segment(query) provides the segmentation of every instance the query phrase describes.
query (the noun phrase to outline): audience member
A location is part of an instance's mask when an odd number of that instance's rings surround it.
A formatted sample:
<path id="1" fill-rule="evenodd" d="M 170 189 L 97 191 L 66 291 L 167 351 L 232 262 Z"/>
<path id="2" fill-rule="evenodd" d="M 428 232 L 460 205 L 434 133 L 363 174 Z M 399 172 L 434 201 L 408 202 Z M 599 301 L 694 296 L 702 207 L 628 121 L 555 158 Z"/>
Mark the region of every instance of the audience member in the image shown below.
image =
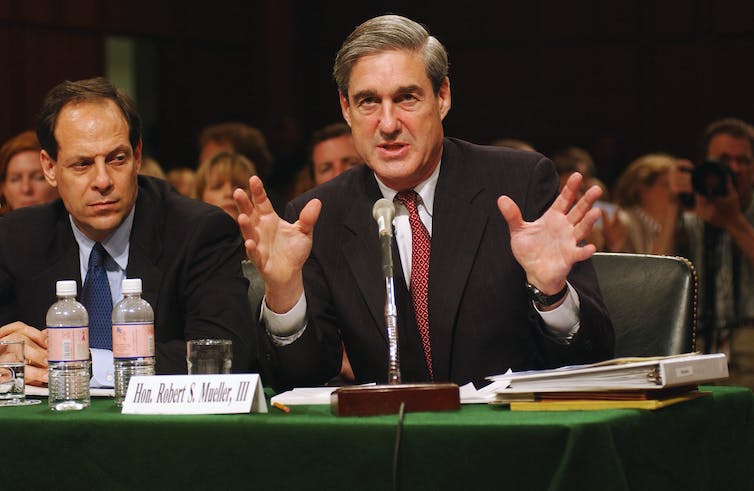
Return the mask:
<path id="1" fill-rule="evenodd" d="M 229 338 L 233 345 L 233 371 L 252 371 L 253 340 L 249 326 L 253 321 L 247 299 L 247 283 L 241 273 L 241 240 L 236 223 L 215 207 L 176 194 L 165 181 L 138 175 L 142 156 L 141 118 L 131 98 L 102 78 L 57 84 L 44 98 L 37 124 L 42 166 L 47 181 L 59 191 L 61 200 L 11 213 L 0 221 L 0 326 L 0 338 L 23 339 L 26 343 L 26 382 L 35 386 L 47 382 L 46 310 L 55 300 L 55 282 L 62 279 L 77 279 L 81 300 L 88 309 L 93 376 L 92 385 L 113 386 L 113 368 L 110 309 L 121 297 L 121 280 L 126 277 L 143 279 L 143 297 L 154 307 L 155 319 L 156 373 L 186 373 L 185 340 L 196 338 Z M 98 305 L 112 301 L 108 309 L 94 309 L 88 298 L 105 293 Z M 97 273 L 103 275 L 104 288 L 95 288 Z"/>
<path id="2" fill-rule="evenodd" d="M 57 190 L 48 184 L 42 171 L 39 154 L 41 148 L 34 131 L 27 131 L 17 135 L 6 142 L 0 149 L 0 215 L 19 208 L 50 202 L 57 197 Z"/>
<path id="3" fill-rule="evenodd" d="M 264 135 L 259 129 L 240 122 L 227 122 L 208 126 L 202 129 L 199 136 L 199 165 L 215 154 L 223 151 L 241 154 L 253 163 L 260 178 L 267 178 L 273 170 L 273 160 Z"/>
<path id="4" fill-rule="evenodd" d="M 169 170 L 165 179 L 181 194 L 191 198 L 195 198 L 195 188 L 196 172 L 194 169 L 187 167 L 180 167 Z"/>
<path id="5" fill-rule="evenodd" d="M 608 250 L 615 252 L 623 252 L 664 255 L 676 255 L 680 210 L 678 197 L 670 187 L 670 171 L 676 164 L 676 158 L 666 154 L 649 154 L 639 158 L 630 164 L 618 179 L 615 190 L 616 201 L 620 208 L 617 217 L 625 228 L 622 242 L 608 244 Z"/>
<path id="6" fill-rule="evenodd" d="M 378 198 L 396 199 L 395 235 L 400 259 L 396 272 L 396 296 L 403 381 L 451 381 L 463 383 L 508 370 L 533 369 L 600 360 L 613 355 L 613 333 L 589 260 L 595 246 L 579 244 L 600 213 L 590 208 L 601 192 L 593 187 L 576 202 L 581 176 L 574 175 L 559 196 L 553 163 L 538 153 L 475 145 L 443 136 L 442 121 L 450 109 L 451 99 L 446 50 L 420 25 L 403 17 L 388 15 L 365 21 L 350 34 L 337 54 L 334 69 L 343 117 L 351 127 L 356 149 L 366 162 L 293 200 L 288 206 L 287 222 L 275 214 L 259 178 L 250 178 L 251 201 L 241 189 L 235 192 L 247 253 L 265 280 L 262 339 L 265 355 L 261 358 L 275 370 L 280 385 L 322 384 L 338 373 L 345 343 L 357 382 L 386 382 L 388 357 L 384 318 L 385 289 L 380 267 L 380 245 L 371 207 Z"/>
<path id="7" fill-rule="evenodd" d="M 233 198 L 233 191 L 237 188 L 245 186 L 251 176 L 257 175 L 254 164 L 241 154 L 226 152 L 220 152 L 210 157 L 201 164 L 196 174 L 195 195 L 198 199 L 222 209 L 235 220 L 238 216 L 238 211 Z"/>
<path id="8" fill-rule="evenodd" d="M 142 160 L 142 164 L 140 169 L 139 174 L 153 177 L 165 180 L 166 176 L 161 166 L 157 160 L 153 158 L 149 157 L 144 157 Z"/>
<path id="9" fill-rule="evenodd" d="M 681 193 L 693 193 L 695 204 L 692 211 L 683 215 L 684 229 L 688 237 L 688 249 L 686 253 L 695 263 L 700 276 L 700 310 L 701 326 L 707 337 L 711 332 L 735 325 L 739 320 L 754 318 L 754 225 L 754 200 L 752 200 L 754 187 L 754 130 L 751 125 L 738 119 L 727 118 L 712 122 L 705 129 L 702 140 L 702 157 L 720 162 L 731 174 L 726 179 L 725 193 L 721 195 L 705 196 L 693 188 L 691 173 L 687 172 L 676 172 L 671 174 L 671 187 Z M 676 167 L 680 170 L 690 171 L 692 167 L 689 163 L 679 162 Z"/>
<path id="10" fill-rule="evenodd" d="M 199 136 L 199 163 L 202 163 L 215 154 L 223 151 L 241 154 L 254 164 L 258 176 L 262 179 L 270 177 L 274 167 L 272 155 L 268 147 L 266 139 L 262 132 L 256 128 L 239 122 L 228 122 L 204 127 Z M 282 195 L 275 190 L 269 189 L 268 194 L 277 212 L 282 213 L 286 202 Z"/>
<path id="11" fill-rule="evenodd" d="M 344 123 L 335 123 L 324 127 L 313 133 L 309 148 L 310 171 L 315 185 L 320 185 L 332 179 L 347 170 L 363 162 L 354 145 L 350 127 Z"/>

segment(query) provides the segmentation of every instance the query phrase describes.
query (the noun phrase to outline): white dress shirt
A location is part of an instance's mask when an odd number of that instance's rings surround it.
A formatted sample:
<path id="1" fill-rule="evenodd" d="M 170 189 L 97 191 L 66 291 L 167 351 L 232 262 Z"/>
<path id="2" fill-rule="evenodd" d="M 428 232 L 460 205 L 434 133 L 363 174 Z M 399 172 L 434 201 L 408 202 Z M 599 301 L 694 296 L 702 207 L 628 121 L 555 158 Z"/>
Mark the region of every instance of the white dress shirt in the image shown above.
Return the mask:
<path id="1" fill-rule="evenodd" d="M 113 306 L 122 299 L 122 281 L 126 276 L 130 243 L 130 235 L 133 223 L 135 208 L 134 206 L 131 211 L 113 234 L 101 243 L 108 254 L 105 265 Z M 114 369 L 113 352 L 109 350 L 92 348 L 92 378 L 90 382 L 90 387 L 114 387 Z M 69 214 L 73 232 L 79 248 L 80 272 L 83 286 L 85 282 L 88 269 L 89 256 L 96 242 L 89 238 L 80 231 Z"/>

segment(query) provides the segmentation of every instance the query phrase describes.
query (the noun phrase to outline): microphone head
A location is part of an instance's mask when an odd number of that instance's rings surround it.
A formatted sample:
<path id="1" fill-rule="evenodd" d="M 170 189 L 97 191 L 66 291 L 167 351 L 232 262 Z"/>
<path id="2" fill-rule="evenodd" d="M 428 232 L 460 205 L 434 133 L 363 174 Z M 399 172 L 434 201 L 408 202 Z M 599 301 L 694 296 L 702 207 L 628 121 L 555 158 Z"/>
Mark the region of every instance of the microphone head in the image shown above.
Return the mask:
<path id="1" fill-rule="evenodd" d="M 380 236 L 381 235 L 387 234 L 392 236 L 392 221 L 395 215 L 395 208 L 393 202 L 385 198 L 381 198 L 375 202 L 372 212 L 375 220 L 377 223 Z"/>

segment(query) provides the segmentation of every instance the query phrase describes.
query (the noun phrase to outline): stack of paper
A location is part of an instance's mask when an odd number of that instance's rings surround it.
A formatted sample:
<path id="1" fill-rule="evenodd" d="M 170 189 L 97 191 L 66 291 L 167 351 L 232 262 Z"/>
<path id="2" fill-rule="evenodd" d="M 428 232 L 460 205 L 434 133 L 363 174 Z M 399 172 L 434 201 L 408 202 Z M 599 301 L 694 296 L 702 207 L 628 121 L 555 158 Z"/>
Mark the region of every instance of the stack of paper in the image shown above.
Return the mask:
<path id="1" fill-rule="evenodd" d="M 506 388 L 498 389 L 493 404 L 510 404 L 511 410 L 555 410 L 629 408 L 655 409 L 705 395 L 697 390 L 699 384 L 728 378 L 727 357 L 721 354 L 688 354 L 664 357 L 642 358 L 622 358 L 589 365 L 572 366 L 551 370 L 508 373 L 488 378 Z"/>

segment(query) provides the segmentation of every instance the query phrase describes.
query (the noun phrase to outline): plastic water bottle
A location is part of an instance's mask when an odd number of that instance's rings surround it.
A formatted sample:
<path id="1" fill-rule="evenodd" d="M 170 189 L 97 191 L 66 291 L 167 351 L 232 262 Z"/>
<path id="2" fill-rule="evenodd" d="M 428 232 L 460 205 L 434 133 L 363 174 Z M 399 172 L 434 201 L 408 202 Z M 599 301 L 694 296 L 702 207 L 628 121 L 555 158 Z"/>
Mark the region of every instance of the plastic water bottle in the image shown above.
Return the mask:
<path id="1" fill-rule="evenodd" d="M 48 333 L 48 368 L 49 406 L 51 410 L 59 411 L 84 409 L 90 405 L 90 369 L 91 365 L 89 347 L 88 315 L 84 306 L 76 301 L 77 285 L 75 281 L 65 280 L 56 282 L 56 294 L 59 300 L 49 308 L 46 318 Z"/>
<path id="2" fill-rule="evenodd" d="M 142 288 L 142 280 L 138 279 L 124 279 L 122 283 L 122 293 L 125 297 L 113 308 L 112 319 L 112 333 L 115 379 L 115 406 L 121 406 L 126 395 L 130 378 L 136 375 L 155 375 L 154 318 L 153 310 L 149 303 L 141 298 Z"/>

